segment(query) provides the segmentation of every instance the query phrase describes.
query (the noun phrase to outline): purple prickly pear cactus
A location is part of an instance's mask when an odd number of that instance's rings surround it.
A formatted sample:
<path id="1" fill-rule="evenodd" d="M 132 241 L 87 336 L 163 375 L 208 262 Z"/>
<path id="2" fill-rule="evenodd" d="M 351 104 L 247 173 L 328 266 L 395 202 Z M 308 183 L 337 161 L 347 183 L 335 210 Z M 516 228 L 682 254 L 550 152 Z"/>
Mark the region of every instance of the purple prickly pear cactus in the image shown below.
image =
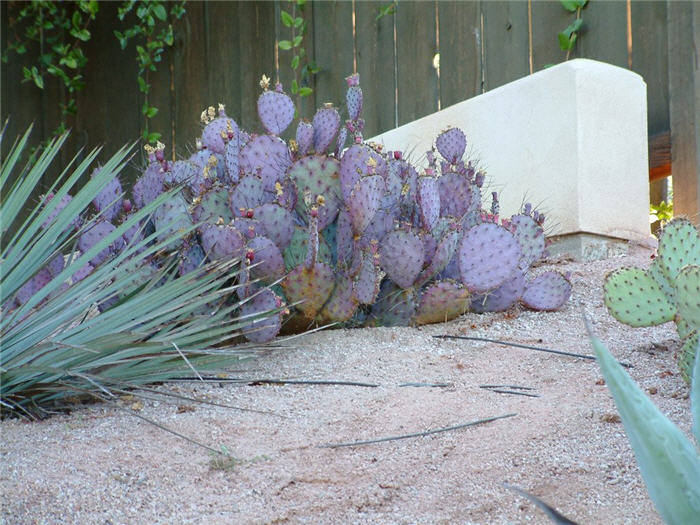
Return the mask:
<path id="1" fill-rule="evenodd" d="M 254 255 L 250 261 L 254 263 L 250 268 L 250 274 L 253 279 L 259 279 L 263 281 L 270 282 L 274 281 L 282 277 L 285 272 L 285 267 L 283 258 L 280 250 L 268 237 L 257 236 L 247 241 L 247 246 L 248 250 L 252 250 Z"/>
<path id="2" fill-rule="evenodd" d="M 160 162 L 151 162 L 142 176 L 134 184 L 132 190 L 133 201 L 137 208 L 142 208 L 154 200 L 163 193 L 164 189 L 165 172 Z"/>
<path id="3" fill-rule="evenodd" d="M 250 140 L 242 149 L 240 153 L 240 168 L 247 175 L 257 175 L 263 180 L 266 191 L 274 192 L 276 183 L 282 180 L 292 163 L 291 155 L 285 142 L 278 137 L 271 135 L 260 135 Z"/>
<path id="4" fill-rule="evenodd" d="M 350 195 L 356 184 L 362 175 L 386 175 L 388 168 L 386 161 L 379 153 L 369 146 L 364 144 L 356 144 L 347 149 L 340 162 L 340 183 L 343 200 L 347 201 L 350 199 Z"/>
<path id="5" fill-rule="evenodd" d="M 359 74 L 355 74 L 346 78 L 348 85 L 348 89 L 346 95 L 346 101 L 349 117 L 353 121 L 357 121 L 360 117 L 362 111 L 363 99 L 362 91 L 359 85 Z"/>
<path id="6" fill-rule="evenodd" d="M 274 312 L 283 307 L 283 300 L 270 289 L 262 289 L 242 304 L 240 310 L 240 315 L 239 320 L 251 319 L 251 322 L 244 327 L 242 331 L 244 336 L 250 341 L 256 343 L 263 343 L 271 341 L 280 332 L 282 321 L 282 317 L 281 312 L 268 315 L 268 312 Z"/>
<path id="7" fill-rule="evenodd" d="M 226 189 L 219 187 L 215 187 L 210 190 L 203 193 L 193 201 L 192 218 L 197 222 L 207 222 L 216 223 L 220 218 L 225 222 L 229 222 L 234 218 L 229 203 L 229 195 Z"/>
<path id="8" fill-rule="evenodd" d="M 459 231 L 453 230 L 446 232 L 436 247 L 429 263 L 417 279 L 417 283 L 419 286 L 424 284 L 444 270 L 453 258 L 459 243 L 461 235 Z"/>
<path id="9" fill-rule="evenodd" d="M 497 288 L 486 293 L 477 295 L 472 298 L 471 305 L 471 310 L 478 313 L 489 312 L 497 312 L 507 310 L 516 304 L 521 297 L 525 289 L 525 275 L 521 269 L 517 269 L 512 276 Z"/>
<path id="10" fill-rule="evenodd" d="M 475 293 L 483 293 L 495 289 L 511 276 L 517 267 L 521 256 L 520 248 L 515 238 L 511 232 L 495 223 L 483 223 L 468 230 L 461 240 L 457 256 L 462 280 L 469 290 Z"/>
<path id="11" fill-rule="evenodd" d="M 42 228 L 46 228 L 51 224 L 52 224 L 60 212 L 71 202 L 72 198 L 69 194 L 65 194 L 56 206 L 48 215 L 42 224 Z M 80 217 L 75 217 L 69 224 L 69 229 L 74 230 L 79 229 L 82 222 Z M 51 192 L 44 196 L 44 206 L 48 206 L 50 201 L 54 199 L 55 195 Z"/>
<path id="12" fill-rule="evenodd" d="M 568 278 L 557 272 L 552 271 L 548 271 L 539 275 L 527 283 L 521 299 L 524 305 L 529 308 L 536 310 L 552 311 L 561 308 L 568 300 L 571 294 L 571 284 Z"/>
<path id="13" fill-rule="evenodd" d="M 231 138 L 237 134 L 239 130 L 238 126 L 234 120 L 226 116 L 224 105 L 219 104 L 218 113 L 218 118 L 215 117 L 214 107 L 210 107 L 202 113 L 202 120 L 205 125 L 202 135 L 202 142 L 205 147 L 212 152 L 220 154 L 224 153 L 226 144 Z"/>
<path id="14" fill-rule="evenodd" d="M 123 192 L 121 184 L 117 176 L 113 177 L 96 196 L 92 201 L 97 211 L 108 221 L 112 221 L 121 213 L 123 201 L 122 198 Z M 96 168 L 92 173 L 92 177 L 96 176 L 99 172 L 100 168 Z"/>
<path id="15" fill-rule="evenodd" d="M 464 154 L 466 146 L 466 138 L 463 132 L 457 128 L 451 128 L 442 132 L 436 139 L 436 147 L 443 158 L 445 158 L 449 163 L 454 164 L 461 159 Z"/>
<path id="16" fill-rule="evenodd" d="M 418 325 L 442 322 L 447 322 L 463 314 L 469 309 L 470 299 L 469 291 L 460 283 L 453 281 L 438 281 L 427 286 L 421 295 L 416 313 L 413 321 Z"/>
<path id="17" fill-rule="evenodd" d="M 202 224 L 199 229 L 201 245 L 210 260 L 227 260 L 233 258 L 242 258 L 245 252 L 245 243 L 242 234 L 232 226 L 224 225 Z"/>
<path id="18" fill-rule="evenodd" d="M 414 288 L 403 288 L 399 287 L 391 281 L 386 280 L 382 283 L 379 295 L 371 310 L 371 318 L 377 325 L 386 326 L 406 326 L 411 324 L 416 312 L 417 306 L 416 293 Z"/>
<path id="19" fill-rule="evenodd" d="M 294 233 L 294 219 L 292 214 L 286 209 L 276 204 L 271 203 L 267 203 L 254 208 L 254 216 L 262 225 L 266 237 L 273 241 L 280 250 L 284 250 L 290 242 Z"/>
<path id="20" fill-rule="evenodd" d="M 47 267 L 43 267 L 28 281 L 20 287 L 15 296 L 15 300 L 18 305 L 23 305 L 27 302 L 38 292 L 51 281 L 52 277 L 51 273 Z"/>
<path id="21" fill-rule="evenodd" d="M 419 207 L 421 220 L 424 228 L 429 231 L 432 231 L 440 215 L 440 199 L 439 184 L 437 179 L 431 176 L 421 176 L 418 180 L 417 203 Z"/>
<path id="22" fill-rule="evenodd" d="M 337 110 L 331 104 L 327 104 L 317 111 L 313 118 L 312 123 L 314 134 L 314 148 L 317 153 L 323 153 L 327 150 L 340 127 L 341 118 Z"/>
<path id="23" fill-rule="evenodd" d="M 309 219 L 309 206 L 318 205 L 319 230 L 323 229 L 335 220 L 339 209 L 340 201 L 339 162 L 334 158 L 321 155 L 302 157 L 295 162 L 288 174 L 295 184 L 298 191 L 296 211 L 306 223 Z"/>
<path id="24" fill-rule="evenodd" d="M 380 205 L 385 191 L 385 182 L 381 175 L 372 175 L 359 178 L 351 193 L 347 203 L 354 231 L 357 235 L 361 235 L 372 220 Z"/>
<path id="25" fill-rule="evenodd" d="M 312 124 L 305 120 L 300 120 L 296 132 L 297 153 L 299 157 L 305 156 L 313 144 L 314 136 L 314 129 Z"/>
<path id="26" fill-rule="evenodd" d="M 448 173 L 443 175 L 438 179 L 440 196 L 441 216 L 461 217 L 478 208 L 480 204 L 480 196 L 477 187 L 465 177 L 456 173 Z"/>
<path id="27" fill-rule="evenodd" d="M 295 109 L 293 101 L 287 94 L 282 91 L 282 87 L 279 83 L 274 91 L 266 90 L 259 97 L 257 103 L 258 115 L 262 124 L 268 132 L 275 135 L 279 135 L 283 133 L 291 123 L 294 117 Z"/>
<path id="28" fill-rule="evenodd" d="M 345 209 L 341 209 L 339 213 L 337 221 L 336 238 L 337 260 L 342 265 L 347 266 L 351 263 L 355 243 L 350 212 Z"/>
<path id="29" fill-rule="evenodd" d="M 97 219 L 91 227 L 83 232 L 79 238 L 77 245 L 81 252 L 85 253 L 104 238 L 110 234 L 116 229 L 113 224 L 103 219 Z M 89 262 L 94 267 L 98 266 L 120 250 L 123 244 L 123 239 L 119 238 L 114 241 L 109 245 L 97 253 Z"/>
<path id="30" fill-rule="evenodd" d="M 380 250 L 382 268 L 390 279 L 400 287 L 407 288 L 413 285 L 422 268 L 424 260 L 423 244 L 419 236 L 409 229 L 398 229 L 386 234 L 382 240 Z"/>
<path id="31" fill-rule="evenodd" d="M 380 290 L 379 263 L 378 243 L 374 241 L 367 250 L 364 250 L 361 256 L 361 261 L 358 273 L 354 283 L 354 296 L 359 303 L 370 305 L 375 301 Z"/>
<path id="32" fill-rule="evenodd" d="M 522 254 L 520 265 L 524 268 L 530 267 L 533 263 L 542 258 L 545 248 L 545 239 L 544 232 L 541 226 L 537 224 L 533 218 L 528 215 L 521 214 L 511 217 L 510 222 L 514 227 L 514 234 L 517 241 L 521 248 Z"/>
<path id="33" fill-rule="evenodd" d="M 341 158 L 347 139 L 347 135 L 348 131 L 347 128 L 343 127 L 339 130 L 335 151 L 335 158 Z"/>
<path id="34" fill-rule="evenodd" d="M 339 275 L 336 279 L 336 285 L 330 297 L 325 304 L 321 312 L 318 314 L 319 322 L 324 323 L 331 323 L 344 322 L 351 319 L 357 308 L 358 302 L 354 295 L 353 280 L 347 276 Z"/>
<path id="35" fill-rule="evenodd" d="M 243 216 L 248 209 L 253 209 L 265 203 L 266 199 L 265 190 L 265 186 L 263 182 L 259 177 L 249 175 L 242 178 L 231 194 L 229 200 L 230 209 L 234 217 Z"/>
<path id="36" fill-rule="evenodd" d="M 199 243 L 191 239 L 186 241 L 181 250 L 181 258 L 178 267 L 178 273 L 182 276 L 202 266 L 206 260 L 206 255 L 203 249 Z"/>

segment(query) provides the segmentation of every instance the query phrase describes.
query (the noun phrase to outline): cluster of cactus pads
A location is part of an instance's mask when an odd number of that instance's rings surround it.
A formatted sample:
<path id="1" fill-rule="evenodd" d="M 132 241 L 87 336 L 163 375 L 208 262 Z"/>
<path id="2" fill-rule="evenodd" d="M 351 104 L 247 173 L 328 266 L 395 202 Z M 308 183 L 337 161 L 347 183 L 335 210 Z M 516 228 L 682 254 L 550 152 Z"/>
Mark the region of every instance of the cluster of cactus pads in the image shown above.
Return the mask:
<path id="1" fill-rule="evenodd" d="M 700 335 L 700 236 L 695 226 L 686 218 L 675 218 L 665 226 L 660 235 L 657 253 L 648 269 L 629 267 L 616 270 L 608 275 L 604 286 L 606 306 L 616 319 L 633 327 L 652 326 L 674 321 L 682 343 L 679 355 L 679 367 L 685 380 L 689 382 L 695 353 Z"/>
<path id="2" fill-rule="evenodd" d="M 180 273 L 186 273 L 209 259 L 239 258 L 244 269 L 235 294 L 243 301 L 242 316 L 277 309 L 280 315 L 256 321 L 244 334 L 256 343 L 273 339 L 289 314 L 289 323 L 302 329 L 314 324 L 350 322 L 354 325 L 402 325 L 432 323 L 453 319 L 466 311 L 503 311 L 519 303 L 536 310 L 558 310 L 568 299 L 572 288 L 566 276 L 550 271 L 529 276 L 531 266 L 542 257 L 545 249 L 544 216 L 526 204 L 520 214 L 500 220 L 497 194 L 493 193 L 490 211 L 482 209 L 481 190 L 485 176 L 465 159 L 466 137 L 460 129 L 449 128 L 437 137 L 434 150 L 427 152 L 428 167 L 419 171 L 397 151 L 384 151 L 380 146 L 363 141 L 362 96 L 358 75 L 349 76 L 346 103 L 348 118 L 343 124 L 339 110 L 327 103 L 310 120 L 299 120 L 294 138 L 286 141 L 280 137 L 294 120 L 295 105 L 279 84 L 273 90 L 264 76 L 257 109 L 265 134 L 248 134 L 226 115 L 223 105 L 202 112 L 204 128 L 195 153 L 185 160 L 166 161 L 161 147 L 149 150 L 149 166 L 133 186 L 132 201 L 121 200 L 122 188 L 116 179 L 94 203 L 102 218 L 80 238 L 79 248 L 84 251 L 113 227 L 112 222 L 154 200 L 166 188 L 182 184 L 182 192 L 160 207 L 146 226 L 166 235 L 174 229 L 196 227 L 192 234 L 171 248 L 180 253 Z M 98 264 L 110 254 L 103 253 L 90 264 Z"/>

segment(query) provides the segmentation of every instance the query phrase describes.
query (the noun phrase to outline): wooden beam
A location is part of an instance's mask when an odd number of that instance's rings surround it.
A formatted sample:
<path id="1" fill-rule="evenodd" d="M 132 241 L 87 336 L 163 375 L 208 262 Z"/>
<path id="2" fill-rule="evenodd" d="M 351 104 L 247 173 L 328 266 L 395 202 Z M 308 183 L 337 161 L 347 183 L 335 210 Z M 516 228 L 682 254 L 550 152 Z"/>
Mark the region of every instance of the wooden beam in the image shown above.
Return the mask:
<path id="1" fill-rule="evenodd" d="M 697 223 L 700 219 L 700 131 L 697 127 L 700 123 L 700 74 L 698 70 L 698 60 L 694 50 L 700 49 L 700 5 L 694 2 L 668 1 L 669 77 L 670 109 L 673 185 L 674 191 L 674 214 L 687 216 Z"/>

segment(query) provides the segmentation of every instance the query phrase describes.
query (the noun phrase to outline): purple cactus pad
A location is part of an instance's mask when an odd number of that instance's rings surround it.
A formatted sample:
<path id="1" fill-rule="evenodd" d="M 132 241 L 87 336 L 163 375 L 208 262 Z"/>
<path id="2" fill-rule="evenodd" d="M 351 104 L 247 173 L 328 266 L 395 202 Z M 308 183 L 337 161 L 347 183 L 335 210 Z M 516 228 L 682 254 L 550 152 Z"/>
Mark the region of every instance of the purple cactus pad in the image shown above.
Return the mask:
<path id="1" fill-rule="evenodd" d="M 275 190 L 275 183 L 282 180 L 292 163 L 291 156 L 286 144 L 282 139 L 272 135 L 261 135 L 254 138 L 243 147 L 240 153 L 240 168 L 247 175 L 258 175 L 264 182 L 265 190 L 271 192 Z"/>
<path id="2" fill-rule="evenodd" d="M 472 228 L 466 232 L 461 240 L 457 257 L 462 281 L 472 293 L 483 293 L 496 288 L 512 275 L 518 265 L 521 255 L 520 247 L 512 233 L 501 226 L 493 223 L 483 223 Z"/>
<path id="3" fill-rule="evenodd" d="M 527 307 L 535 310 L 550 311 L 556 310 L 562 307 L 568 300 L 571 294 L 571 285 L 568 279 L 560 273 L 553 271 L 548 271 L 539 275 L 534 279 L 528 282 L 521 299 L 522 303 Z"/>
<path id="4" fill-rule="evenodd" d="M 424 260 L 423 243 L 418 235 L 407 229 L 393 230 L 385 235 L 381 242 L 380 250 L 381 258 L 381 266 L 391 280 L 399 286 L 403 288 L 411 287 L 422 268 Z"/>
<path id="5" fill-rule="evenodd" d="M 291 123 L 294 118 L 295 108 L 293 101 L 286 93 L 279 91 L 268 91 L 263 92 L 258 99 L 257 103 L 258 115 L 262 124 L 268 132 L 275 135 L 279 135 L 284 132 Z"/>
<path id="6" fill-rule="evenodd" d="M 340 127 L 341 119 L 337 110 L 332 107 L 324 107 L 318 110 L 314 116 L 312 121 L 312 125 L 314 130 L 314 148 L 317 153 L 325 153 L 327 149 L 336 135 Z"/>
<path id="7" fill-rule="evenodd" d="M 441 155 L 450 163 L 454 164 L 461 159 L 464 154 L 466 146 L 466 138 L 463 132 L 457 128 L 451 128 L 441 133 L 436 140 L 436 147 Z"/>

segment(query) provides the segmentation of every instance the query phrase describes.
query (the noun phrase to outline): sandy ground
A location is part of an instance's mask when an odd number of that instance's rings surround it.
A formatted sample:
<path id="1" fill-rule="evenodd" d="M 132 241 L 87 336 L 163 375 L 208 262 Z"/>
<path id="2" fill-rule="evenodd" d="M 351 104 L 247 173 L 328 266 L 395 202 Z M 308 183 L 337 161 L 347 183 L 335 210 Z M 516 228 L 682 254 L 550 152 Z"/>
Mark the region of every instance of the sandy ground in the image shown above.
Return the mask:
<path id="1" fill-rule="evenodd" d="M 159 387 L 162 392 L 181 394 L 266 412 L 262 413 L 210 406 L 179 400 L 120 400 L 121 406 L 138 408 L 138 414 L 217 449 L 225 447 L 237 460 L 228 462 L 114 406 L 92 405 L 35 424 L 13 419 L 0 422 L 2 432 L 0 478 L 3 523 L 139 524 L 174 523 L 549 523 L 539 509 L 502 485 L 506 482 L 536 494 L 578 523 L 659 523 L 609 394 L 595 362 L 481 342 L 435 339 L 438 334 L 479 336 L 591 355 L 577 301 L 583 304 L 597 332 L 619 359 L 633 364 L 632 375 L 665 413 L 689 435 L 690 421 L 688 389 L 679 376 L 675 360 L 677 342 L 673 325 L 633 330 L 611 319 L 602 301 L 602 277 L 612 268 L 628 265 L 647 266 L 651 251 L 635 246 L 630 255 L 586 264 L 559 263 L 557 269 L 570 271 L 576 297 L 560 312 L 548 313 L 522 311 L 483 315 L 469 314 L 449 323 L 420 328 L 340 329 L 308 335 L 295 341 L 295 346 L 243 364 L 230 377 L 253 379 L 343 380 L 375 383 L 376 387 L 360 386 L 180 383 Z M 507 414 L 517 415 L 476 426 L 421 437 L 350 447 L 321 449 L 322 445 L 420 432 Z M 512 385 L 526 387 L 533 397 L 493 392 L 479 385 Z M 434 383 L 446 386 L 400 386 L 406 383 Z"/>

